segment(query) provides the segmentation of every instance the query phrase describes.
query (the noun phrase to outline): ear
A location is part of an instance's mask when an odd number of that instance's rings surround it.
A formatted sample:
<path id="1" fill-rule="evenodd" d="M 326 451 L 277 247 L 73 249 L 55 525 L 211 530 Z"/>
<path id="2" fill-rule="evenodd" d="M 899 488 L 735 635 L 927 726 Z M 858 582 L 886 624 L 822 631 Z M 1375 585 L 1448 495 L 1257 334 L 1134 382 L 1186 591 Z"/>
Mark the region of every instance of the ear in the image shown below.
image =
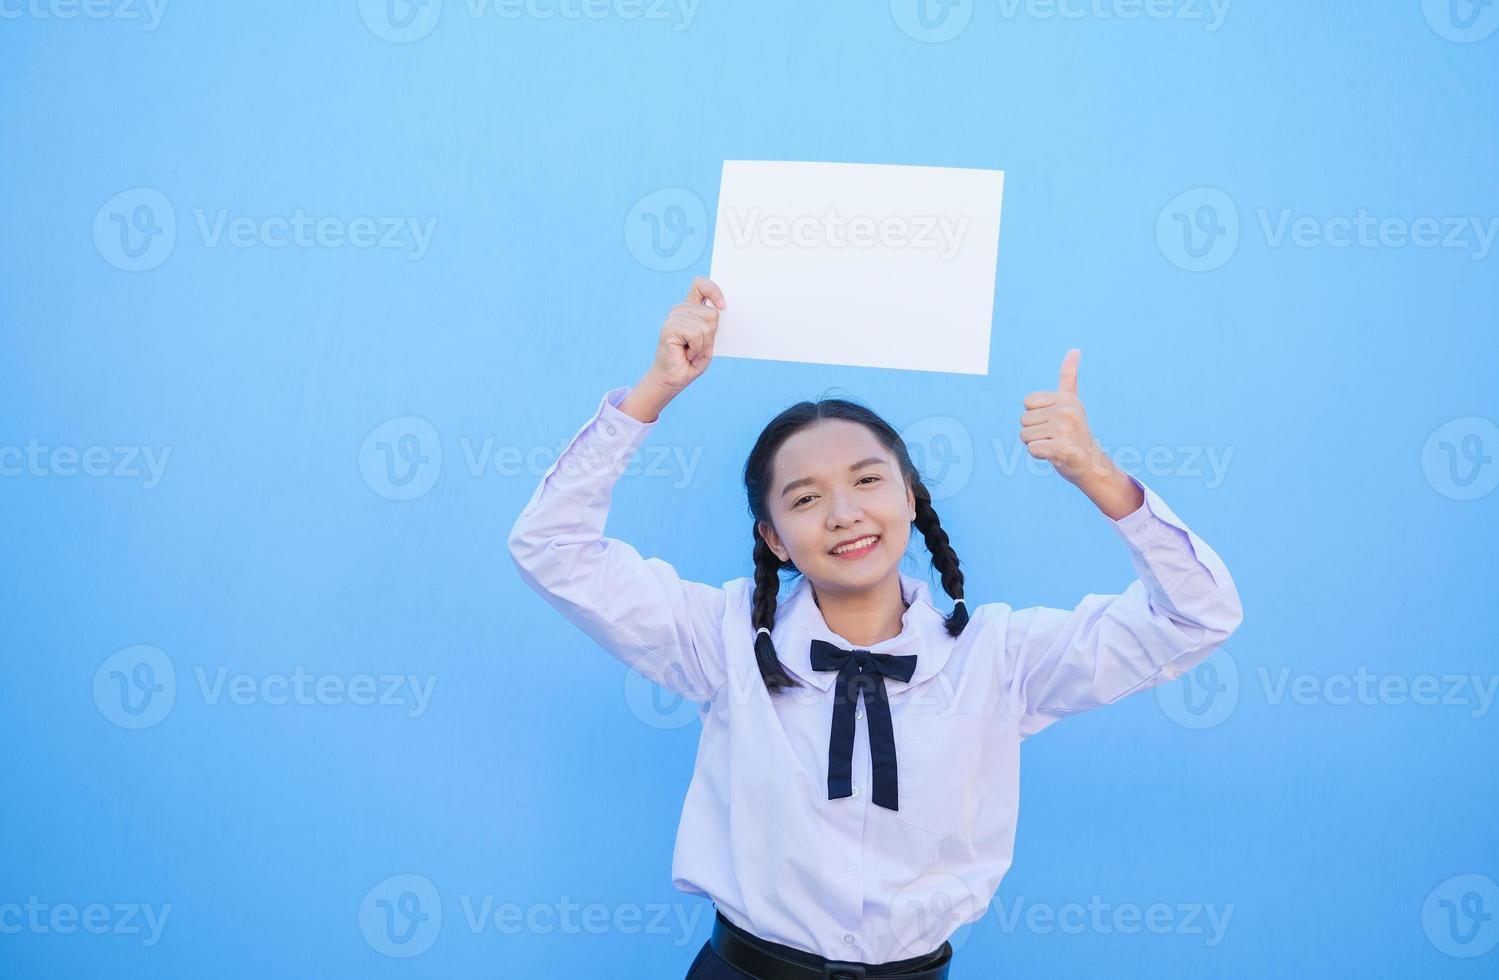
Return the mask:
<path id="1" fill-rule="evenodd" d="M 910 520 L 913 524 L 916 519 L 916 501 L 911 483 L 907 482 L 907 506 L 910 516 Z"/>
<path id="2" fill-rule="evenodd" d="M 788 560 L 789 554 L 785 549 L 774 529 L 767 521 L 761 520 L 758 525 L 761 536 L 776 556 L 783 562 Z"/>

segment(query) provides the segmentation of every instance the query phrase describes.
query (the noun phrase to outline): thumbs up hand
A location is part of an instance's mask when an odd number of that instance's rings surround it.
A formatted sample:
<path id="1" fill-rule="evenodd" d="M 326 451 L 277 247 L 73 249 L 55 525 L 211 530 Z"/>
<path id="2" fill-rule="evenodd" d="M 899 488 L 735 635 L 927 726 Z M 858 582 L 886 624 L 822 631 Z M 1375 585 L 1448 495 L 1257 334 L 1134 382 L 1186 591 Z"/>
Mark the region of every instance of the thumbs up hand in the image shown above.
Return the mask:
<path id="1" fill-rule="evenodd" d="M 1090 432 L 1085 410 L 1077 394 L 1077 376 L 1081 350 L 1073 347 L 1066 355 L 1061 365 L 1058 388 L 1053 391 L 1036 391 L 1026 396 L 1023 403 L 1027 410 L 1021 417 L 1021 437 L 1033 457 L 1048 460 L 1063 477 L 1079 487 L 1111 478 L 1116 471 L 1113 461 L 1104 453 Z"/>

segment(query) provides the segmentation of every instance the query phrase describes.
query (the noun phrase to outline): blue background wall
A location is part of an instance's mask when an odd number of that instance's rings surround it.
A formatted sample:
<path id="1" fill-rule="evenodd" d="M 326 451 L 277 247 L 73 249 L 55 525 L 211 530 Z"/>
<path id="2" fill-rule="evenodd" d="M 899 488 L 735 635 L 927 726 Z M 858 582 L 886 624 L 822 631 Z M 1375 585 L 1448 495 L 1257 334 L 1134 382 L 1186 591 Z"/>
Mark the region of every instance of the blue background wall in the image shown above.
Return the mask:
<path id="1" fill-rule="evenodd" d="M 836 388 L 866 400 L 906 431 L 936 486 L 975 600 L 1060 606 L 1126 587 L 1133 571 L 1101 513 L 1017 442 L 1022 396 L 1052 386 L 1067 347 L 1084 348 L 1079 387 L 1096 435 L 1218 549 L 1237 578 L 1247 619 L 1229 645 L 1183 682 L 1059 724 L 1027 743 L 1016 861 L 987 916 L 958 933 L 955 977 L 1222 976 L 1314 975 L 1491 977 L 1499 967 L 1497 711 L 1493 563 L 1499 495 L 1495 224 L 1499 219 L 1499 7 L 1440 2 L 1067 3 L 984 0 L 918 12 L 913 1 L 632 6 L 543 0 L 476 14 L 480 1 L 129 5 L 7 0 L 1 4 L 0 505 L 6 530 L 0 606 L 0 972 L 7 976 L 681 976 L 710 929 L 711 906 L 670 887 L 670 850 L 700 730 L 691 711 L 646 689 L 520 583 L 503 537 L 548 464 L 609 388 L 641 377 L 666 311 L 707 268 L 722 160 L 787 159 L 983 167 L 1007 171 L 990 372 L 986 378 L 723 359 L 666 413 L 641 458 L 655 467 L 622 480 L 608 531 L 714 584 L 749 573 L 748 522 L 738 474 L 759 427 L 788 402 Z M 688 218 L 679 238 L 653 244 L 642 230 L 676 204 Z M 323 233 L 286 246 L 275 223 L 301 214 Z"/>

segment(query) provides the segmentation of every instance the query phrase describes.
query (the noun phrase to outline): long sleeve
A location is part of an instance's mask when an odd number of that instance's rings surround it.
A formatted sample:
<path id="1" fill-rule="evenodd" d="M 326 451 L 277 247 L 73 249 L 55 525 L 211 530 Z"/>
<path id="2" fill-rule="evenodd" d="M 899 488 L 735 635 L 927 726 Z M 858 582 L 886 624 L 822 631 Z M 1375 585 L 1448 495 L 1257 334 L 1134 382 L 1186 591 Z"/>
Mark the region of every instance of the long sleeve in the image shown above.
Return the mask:
<path id="1" fill-rule="evenodd" d="M 1181 676 L 1222 645 L 1243 620 L 1238 591 L 1221 558 L 1199 537 L 1193 533 L 1147 485 L 1131 477 L 1144 493 L 1144 504 L 1135 512 L 1111 523 L 1126 545 L 1138 578 L 1119 595 L 1086 595 L 1072 611 L 1037 606 L 1012 612 L 1003 643 L 1009 709 L 1019 720 L 1022 739 L 1066 716 L 1105 705 Z"/>
<path id="2" fill-rule="evenodd" d="M 547 601 L 609 653 L 653 681 L 695 702 L 709 702 L 726 679 L 721 629 L 727 599 L 724 589 L 681 579 L 671 565 L 659 558 L 644 558 L 629 543 L 603 535 L 614 483 L 655 424 L 641 422 L 618 409 L 630 389 L 622 386 L 605 393 L 594 416 L 583 425 L 545 474 L 509 534 L 508 549 L 523 579 Z"/>

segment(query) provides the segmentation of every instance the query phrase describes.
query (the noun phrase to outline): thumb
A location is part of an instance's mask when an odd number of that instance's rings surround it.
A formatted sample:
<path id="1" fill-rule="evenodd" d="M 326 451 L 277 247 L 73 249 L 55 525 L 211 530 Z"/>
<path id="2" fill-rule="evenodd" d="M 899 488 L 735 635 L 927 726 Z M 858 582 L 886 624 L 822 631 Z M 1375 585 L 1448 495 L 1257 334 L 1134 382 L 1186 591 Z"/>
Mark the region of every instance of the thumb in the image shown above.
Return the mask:
<path id="1" fill-rule="evenodd" d="M 1077 380 L 1078 366 L 1082 350 L 1074 348 L 1067 353 L 1061 366 L 1058 390 L 1076 396 L 1078 392 Z"/>

